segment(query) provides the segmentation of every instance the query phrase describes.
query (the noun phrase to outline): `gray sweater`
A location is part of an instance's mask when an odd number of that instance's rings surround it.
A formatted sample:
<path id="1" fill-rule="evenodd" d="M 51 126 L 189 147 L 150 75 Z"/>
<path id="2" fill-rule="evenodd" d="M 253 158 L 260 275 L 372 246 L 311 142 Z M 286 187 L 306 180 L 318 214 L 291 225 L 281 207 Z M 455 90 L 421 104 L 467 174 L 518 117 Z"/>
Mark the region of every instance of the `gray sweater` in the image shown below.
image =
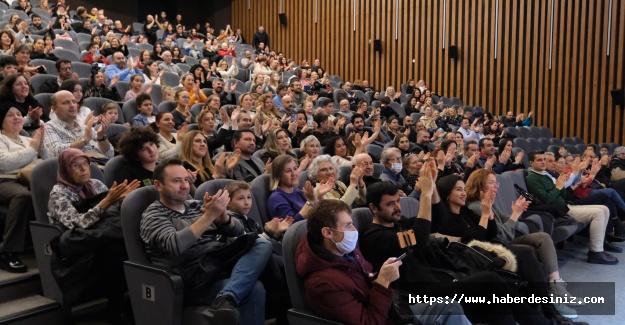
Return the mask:
<path id="1" fill-rule="evenodd" d="M 492 209 L 493 213 L 496 215 L 495 220 L 497 224 L 497 239 L 505 244 L 509 244 L 513 241 L 516 236 L 516 231 L 518 226 L 518 222 L 510 219 L 510 216 L 506 215 L 499 209 L 493 204 Z M 469 203 L 468 203 L 467 207 L 472 211 L 478 215 L 482 215 L 481 209 L 481 205 L 479 201 L 474 201 Z"/>

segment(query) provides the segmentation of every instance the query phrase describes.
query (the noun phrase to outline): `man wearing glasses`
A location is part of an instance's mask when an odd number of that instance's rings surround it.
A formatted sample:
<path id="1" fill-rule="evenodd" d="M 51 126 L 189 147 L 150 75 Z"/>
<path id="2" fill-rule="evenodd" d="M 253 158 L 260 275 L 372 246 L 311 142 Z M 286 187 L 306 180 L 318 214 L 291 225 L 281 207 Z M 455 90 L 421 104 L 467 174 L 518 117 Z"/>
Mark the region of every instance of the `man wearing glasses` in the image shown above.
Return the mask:
<path id="1" fill-rule="evenodd" d="M 54 93 L 58 91 L 61 85 L 64 81 L 72 79 L 73 75 L 73 71 L 71 62 L 65 59 L 61 59 L 56 62 L 56 66 L 58 77 L 56 80 L 47 80 L 37 89 L 34 90 L 38 93 Z"/>

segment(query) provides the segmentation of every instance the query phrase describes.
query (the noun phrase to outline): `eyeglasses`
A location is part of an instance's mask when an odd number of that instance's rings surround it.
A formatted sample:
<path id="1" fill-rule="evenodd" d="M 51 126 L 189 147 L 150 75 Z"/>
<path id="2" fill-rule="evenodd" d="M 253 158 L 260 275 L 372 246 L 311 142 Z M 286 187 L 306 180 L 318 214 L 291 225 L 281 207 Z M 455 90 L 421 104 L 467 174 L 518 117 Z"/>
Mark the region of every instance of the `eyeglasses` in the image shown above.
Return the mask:
<path id="1" fill-rule="evenodd" d="M 335 171 L 334 167 L 324 167 L 326 168 L 321 168 L 319 171 L 319 172 L 324 173 L 332 172 Z"/>
<path id="2" fill-rule="evenodd" d="M 491 186 L 499 186 L 499 182 L 498 181 L 494 181 L 490 180 L 492 181 L 488 181 L 485 183 Z"/>
<path id="3" fill-rule="evenodd" d="M 401 161 L 401 157 L 397 157 L 393 158 L 389 158 L 390 161 L 400 162 Z"/>
<path id="4" fill-rule="evenodd" d="M 84 160 L 80 162 L 74 162 L 69 166 L 74 170 L 78 170 L 83 168 L 84 166 L 85 168 L 89 166 L 89 162 L 88 160 Z"/>

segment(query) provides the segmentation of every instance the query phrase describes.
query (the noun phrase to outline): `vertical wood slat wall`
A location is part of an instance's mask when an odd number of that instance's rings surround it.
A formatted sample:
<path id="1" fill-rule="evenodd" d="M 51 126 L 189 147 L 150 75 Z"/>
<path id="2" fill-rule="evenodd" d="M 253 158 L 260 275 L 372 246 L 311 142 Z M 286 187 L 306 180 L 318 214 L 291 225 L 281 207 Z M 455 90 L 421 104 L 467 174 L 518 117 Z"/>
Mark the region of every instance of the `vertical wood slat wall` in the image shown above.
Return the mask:
<path id="1" fill-rule="evenodd" d="M 624 107 L 613 106 L 610 89 L 624 88 L 625 66 L 625 0 L 612 0 L 611 34 L 608 40 L 609 0 L 553 0 L 553 9 L 550 0 L 499 0 L 499 9 L 496 13 L 496 0 L 355 0 L 232 0 L 232 27 L 241 29 L 250 43 L 257 26 L 264 25 L 270 37 L 271 48 L 280 51 L 299 62 L 319 58 L 329 73 L 341 75 L 344 80 L 366 79 L 381 90 L 390 85 L 397 88 L 408 79 L 424 79 L 430 88 L 442 95 L 461 98 L 466 105 L 480 105 L 497 115 L 504 115 L 507 110 L 527 113 L 532 109 L 535 114 L 535 124 L 549 126 L 556 137 L 580 136 L 588 143 L 615 142 L 625 144 Z M 459 60 L 450 60 L 448 50 L 450 45 L 458 46 Z M 376 53 L 373 49 L 373 39 L 382 39 L 383 53 Z M 551 15 L 553 10 L 553 34 L 550 70 L 549 67 Z M 279 12 L 286 13 L 288 26 L 281 26 L 278 17 Z M 396 7 L 398 3 L 398 38 L 395 40 Z M 354 2 L 356 6 L 356 28 L 354 32 Z M 443 22 L 445 26 L 445 49 L 443 49 Z M 317 3 L 317 19 L 315 23 L 315 3 Z M 608 42 L 611 54 L 606 55 Z"/>

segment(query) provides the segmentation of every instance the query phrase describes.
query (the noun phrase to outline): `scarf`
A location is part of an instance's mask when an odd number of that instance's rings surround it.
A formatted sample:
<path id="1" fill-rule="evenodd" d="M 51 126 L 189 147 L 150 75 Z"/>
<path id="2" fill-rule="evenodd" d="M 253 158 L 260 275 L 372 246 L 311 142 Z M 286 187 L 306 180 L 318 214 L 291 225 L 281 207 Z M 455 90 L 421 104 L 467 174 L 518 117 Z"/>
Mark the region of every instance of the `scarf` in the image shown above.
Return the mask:
<path id="1" fill-rule="evenodd" d="M 81 199 L 86 199 L 95 195 L 95 187 L 92 179 L 85 184 L 79 184 L 75 183 L 71 176 L 72 174 L 71 166 L 77 157 L 85 157 L 89 163 L 91 163 L 90 159 L 80 149 L 70 148 L 63 151 L 58 158 L 58 164 L 57 183 L 65 186 L 74 192 L 78 194 Z"/>

